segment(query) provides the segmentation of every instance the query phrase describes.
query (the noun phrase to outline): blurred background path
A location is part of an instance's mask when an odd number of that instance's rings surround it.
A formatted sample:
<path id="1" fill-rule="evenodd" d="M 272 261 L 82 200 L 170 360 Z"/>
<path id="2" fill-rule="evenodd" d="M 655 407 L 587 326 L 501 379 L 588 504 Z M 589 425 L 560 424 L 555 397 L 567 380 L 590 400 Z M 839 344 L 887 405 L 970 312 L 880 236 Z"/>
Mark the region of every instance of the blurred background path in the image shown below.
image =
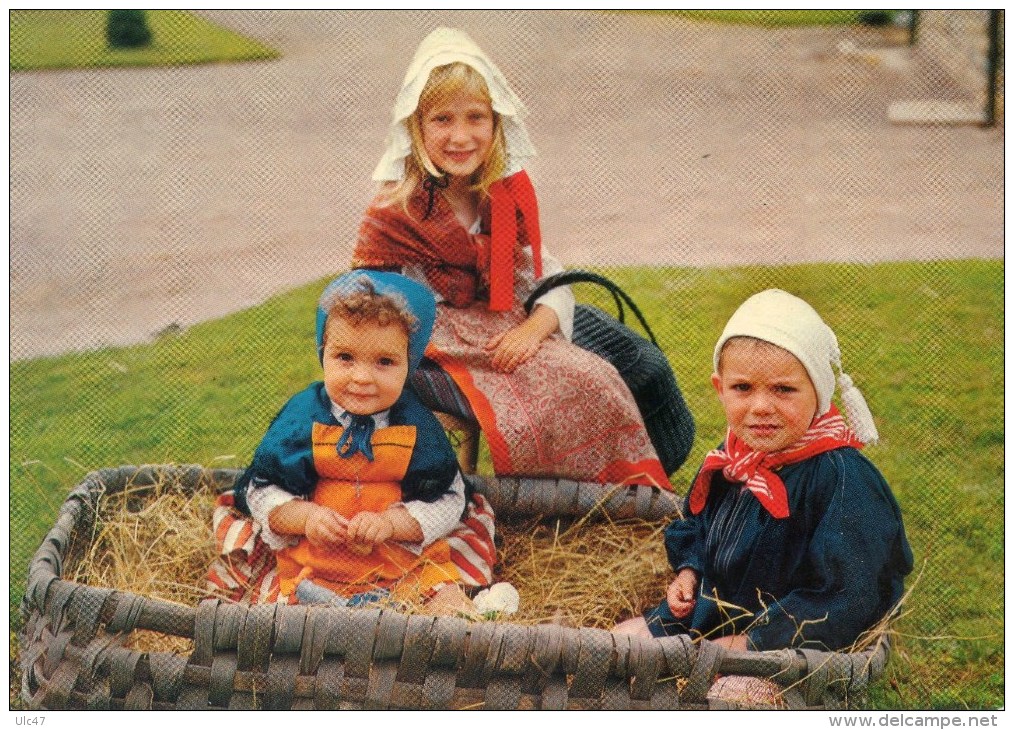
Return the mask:
<path id="1" fill-rule="evenodd" d="M 548 11 L 214 11 L 206 17 L 281 50 L 280 60 L 190 67 L 14 73 L 10 75 L 11 205 L 10 250 L 11 359 L 147 341 L 158 332 L 221 316 L 342 269 L 348 260 L 361 214 L 374 189 L 369 177 L 382 149 L 392 103 L 411 55 L 424 34 L 440 24 L 462 27 L 496 60 L 530 108 L 529 129 L 541 156 L 529 168 L 539 193 L 546 244 L 567 265 L 663 264 L 702 267 L 759 263 L 1003 257 L 1003 129 L 967 126 L 890 124 L 886 109 L 897 100 L 924 97 L 963 100 L 971 93 L 961 80 L 878 31 L 856 28 L 766 29 L 690 22 L 657 14 Z"/>

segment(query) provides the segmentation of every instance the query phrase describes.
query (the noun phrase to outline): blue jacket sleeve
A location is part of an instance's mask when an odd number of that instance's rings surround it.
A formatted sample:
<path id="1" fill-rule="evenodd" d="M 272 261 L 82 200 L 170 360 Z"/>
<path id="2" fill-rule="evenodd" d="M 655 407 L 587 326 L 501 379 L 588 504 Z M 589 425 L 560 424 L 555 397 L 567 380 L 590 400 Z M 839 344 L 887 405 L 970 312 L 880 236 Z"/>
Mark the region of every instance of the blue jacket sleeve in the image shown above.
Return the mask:
<path id="1" fill-rule="evenodd" d="M 402 486 L 404 499 L 432 502 L 451 492 L 454 480 L 458 473 L 458 461 L 445 431 L 433 413 L 423 405 L 409 385 L 405 387 L 401 396 L 391 410 L 391 422 L 416 426 L 416 444 Z"/>
<path id="2" fill-rule="evenodd" d="M 294 495 L 306 497 L 312 493 L 317 481 L 312 448 L 312 430 L 314 421 L 325 423 L 335 422 L 322 383 L 315 383 L 291 398 L 274 418 L 256 450 L 250 466 L 240 477 L 234 488 L 235 504 L 243 512 L 250 513 L 245 498 L 247 487 L 254 480 L 275 485 Z"/>
<path id="3" fill-rule="evenodd" d="M 912 570 L 912 555 L 905 536 L 899 508 L 887 484 L 875 467 L 854 449 L 841 449 L 824 454 L 810 484 L 805 484 L 805 509 L 816 510 L 817 523 L 800 574 L 805 577 L 785 595 L 775 598 L 759 613 L 748 635 L 753 647 L 760 650 L 792 646 L 836 650 L 848 647 L 893 608 L 903 593 L 903 577 Z"/>
<path id="4" fill-rule="evenodd" d="M 704 558 L 705 540 L 703 520 L 700 516 L 692 515 L 689 508 L 689 497 L 683 501 L 682 516 L 672 521 L 665 529 L 664 538 L 666 551 L 669 562 L 675 573 L 686 567 L 693 568 L 700 576 L 704 571 Z"/>

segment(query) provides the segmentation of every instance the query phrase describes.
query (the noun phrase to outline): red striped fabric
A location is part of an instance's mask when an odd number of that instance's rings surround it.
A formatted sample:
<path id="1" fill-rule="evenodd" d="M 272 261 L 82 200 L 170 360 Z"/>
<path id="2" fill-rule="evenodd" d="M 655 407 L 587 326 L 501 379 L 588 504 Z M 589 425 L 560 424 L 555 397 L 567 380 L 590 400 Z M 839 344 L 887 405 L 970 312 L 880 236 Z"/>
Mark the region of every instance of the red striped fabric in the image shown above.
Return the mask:
<path id="1" fill-rule="evenodd" d="M 791 447 L 782 451 L 771 453 L 754 451 L 728 429 L 724 449 L 715 449 L 708 453 L 692 487 L 689 500 L 691 514 L 699 514 L 705 506 L 710 489 L 712 476 L 719 471 L 730 481 L 743 483 L 772 516 L 781 519 L 789 516 L 788 496 L 783 482 L 774 470 L 779 467 L 799 462 L 821 453 L 846 446 L 862 449 L 863 445 L 833 404 L 828 412 L 815 420 L 808 431 Z"/>
<path id="2" fill-rule="evenodd" d="M 260 527 L 249 517 L 236 511 L 232 494 L 224 494 L 218 498 L 213 515 L 213 531 L 216 537 L 217 556 L 208 570 L 206 581 L 207 591 L 211 594 L 232 601 L 252 604 L 282 602 L 287 601 L 279 592 L 279 584 L 274 554 L 260 538 Z M 461 584 L 477 588 L 492 583 L 496 554 L 493 538 L 495 533 L 494 514 L 489 502 L 481 495 L 475 494 L 459 525 L 447 538 L 451 551 L 451 560 L 459 570 Z"/>

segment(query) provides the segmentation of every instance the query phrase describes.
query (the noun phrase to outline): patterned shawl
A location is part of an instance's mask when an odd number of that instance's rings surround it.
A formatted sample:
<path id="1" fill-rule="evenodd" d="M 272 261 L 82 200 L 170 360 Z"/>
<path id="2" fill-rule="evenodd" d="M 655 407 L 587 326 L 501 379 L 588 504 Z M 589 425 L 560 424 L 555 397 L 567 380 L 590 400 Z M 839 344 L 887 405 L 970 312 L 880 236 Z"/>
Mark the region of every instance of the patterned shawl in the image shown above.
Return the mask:
<path id="1" fill-rule="evenodd" d="M 531 245 L 533 251 L 536 278 L 542 277 L 541 242 L 536 197 L 527 174 L 522 171 L 493 184 L 489 201 L 484 201 L 480 209 L 482 234 L 470 234 L 458 221 L 449 203 L 440 194 L 432 195 L 421 186 L 411 195 L 406 210 L 398 205 L 371 204 L 364 216 L 352 261 L 352 267 L 397 270 L 407 264 L 420 265 L 430 286 L 453 306 L 460 307 L 488 298 L 492 311 L 506 311 L 512 308 L 515 261 L 520 248 Z"/>

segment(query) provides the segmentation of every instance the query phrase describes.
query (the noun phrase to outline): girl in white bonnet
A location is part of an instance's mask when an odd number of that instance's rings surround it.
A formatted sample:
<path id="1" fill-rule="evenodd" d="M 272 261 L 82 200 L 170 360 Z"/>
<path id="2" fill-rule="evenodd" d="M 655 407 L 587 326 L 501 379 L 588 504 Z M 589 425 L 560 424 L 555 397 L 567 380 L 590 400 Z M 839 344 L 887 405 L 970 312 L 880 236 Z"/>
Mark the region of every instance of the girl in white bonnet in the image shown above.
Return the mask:
<path id="1" fill-rule="evenodd" d="M 439 301 L 437 319 L 427 356 L 439 364 L 465 396 L 464 415 L 477 419 L 489 445 L 495 473 L 502 475 L 546 476 L 604 483 L 671 486 L 651 442 L 635 401 L 616 370 L 603 360 L 571 343 L 575 299 L 566 287 L 555 289 L 538 299 L 529 315 L 522 306 L 538 280 L 563 268 L 541 245 L 537 199 L 523 165 L 536 154 L 522 120 L 526 109 L 497 67 L 464 31 L 439 27 L 422 41 L 410 65 L 395 105 L 385 152 L 372 177 L 382 184 L 361 225 L 352 267 L 398 271 L 433 288 Z"/>
<path id="2" fill-rule="evenodd" d="M 732 316 L 715 346 L 712 381 L 728 423 L 724 443 L 707 455 L 685 500 L 685 516 L 666 527 L 665 545 L 675 576 L 661 605 L 619 625 L 613 631 L 651 636 L 685 634 L 712 639 L 731 648 L 762 650 L 795 647 L 835 650 L 847 648 L 895 607 L 903 593 L 903 578 L 912 570 L 912 557 L 896 500 L 880 472 L 859 450 L 879 437 L 866 402 L 842 369 L 837 337 L 808 303 L 784 291 L 773 289 L 751 296 Z M 835 369 L 848 422 L 831 401 L 837 383 Z"/>

